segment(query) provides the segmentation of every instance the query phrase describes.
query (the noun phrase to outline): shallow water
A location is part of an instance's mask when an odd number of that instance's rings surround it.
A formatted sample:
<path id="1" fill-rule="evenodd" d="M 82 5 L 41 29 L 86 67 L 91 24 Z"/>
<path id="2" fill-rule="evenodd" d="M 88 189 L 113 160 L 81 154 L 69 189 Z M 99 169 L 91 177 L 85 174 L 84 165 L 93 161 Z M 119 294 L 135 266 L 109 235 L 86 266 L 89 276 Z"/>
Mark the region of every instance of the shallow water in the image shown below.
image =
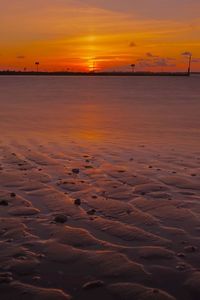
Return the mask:
<path id="1" fill-rule="evenodd" d="M 97 143 L 101 143 L 106 141 L 130 144 L 136 142 L 185 146 L 199 147 L 200 141 L 200 102 L 199 98 L 200 92 L 200 76 L 193 76 L 189 78 L 179 77 L 88 77 L 16 77 L 0 77 L 0 131 L 1 137 L 45 137 L 50 140 L 54 138 L 75 140 L 90 141 Z"/>

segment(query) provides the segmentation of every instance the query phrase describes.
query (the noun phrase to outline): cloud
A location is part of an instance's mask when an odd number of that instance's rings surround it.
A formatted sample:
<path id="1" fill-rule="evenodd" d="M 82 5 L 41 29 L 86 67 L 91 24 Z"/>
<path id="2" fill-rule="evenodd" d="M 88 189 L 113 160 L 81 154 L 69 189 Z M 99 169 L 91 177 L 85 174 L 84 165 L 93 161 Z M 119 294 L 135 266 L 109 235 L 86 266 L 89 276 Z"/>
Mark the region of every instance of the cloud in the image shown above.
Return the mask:
<path id="1" fill-rule="evenodd" d="M 145 54 L 149 57 L 153 58 L 157 58 L 158 56 L 151 54 L 153 53 L 148 52 Z"/>
<path id="2" fill-rule="evenodd" d="M 192 63 L 200 63 L 200 58 L 196 58 L 192 60 Z"/>
<path id="3" fill-rule="evenodd" d="M 19 59 L 25 59 L 25 56 L 21 55 L 20 55 L 15 58 Z"/>
<path id="4" fill-rule="evenodd" d="M 152 66 L 150 62 L 148 62 L 148 60 L 143 59 L 139 59 L 137 62 L 139 63 L 135 64 L 139 67 L 143 68 L 147 67 L 151 67 Z"/>
<path id="5" fill-rule="evenodd" d="M 130 42 L 129 47 L 136 47 L 137 46 L 135 42 Z"/>
<path id="6" fill-rule="evenodd" d="M 136 64 L 140 67 L 175 67 L 176 65 L 175 63 L 171 63 L 173 62 L 171 61 L 175 59 L 165 57 L 163 58 L 158 56 L 154 56 L 152 55 L 148 57 L 150 58 L 138 59 L 137 62 L 138 60 L 138 64 Z"/>
<path id="7" fill-rule="evenodd" d="M 166 58 L 157 58 L 156 60 L 155 58 L 154 64 L 155 66 L 164 67 L 172 67 L 176 65 L 174 64 L 173 64 Z"/>
<path id="8" fill-rule="evenodd" d="M 99 7 L 103 9 L 122 12 L 132 16 L 141 18 L 146 19 L 146 18 L 150 19 L 154 19 L 183 20 L 187 19 L 192 20 L 196 18 L 199 18 L 199 14 L 200 4 L 198 0 L 122 0 L 84 0 L 84 4 L 89 5 L 93 7 Z M 82 2 L 81 0 L 78 2 Z"/>
<path id="9" fill-rule="evenodd" d="M 146 55 L 149 58 L 138 59 L 140 60 L 138 60 L 141 65 L 141 66 L 146 67 L 175 67 L 176 65 L 177 64 L 173 63 L 175 60 L 174 58 L 168 57 L 161 57 L 157 55 L 152 54 L 151 52 L 147 52 Z"/>

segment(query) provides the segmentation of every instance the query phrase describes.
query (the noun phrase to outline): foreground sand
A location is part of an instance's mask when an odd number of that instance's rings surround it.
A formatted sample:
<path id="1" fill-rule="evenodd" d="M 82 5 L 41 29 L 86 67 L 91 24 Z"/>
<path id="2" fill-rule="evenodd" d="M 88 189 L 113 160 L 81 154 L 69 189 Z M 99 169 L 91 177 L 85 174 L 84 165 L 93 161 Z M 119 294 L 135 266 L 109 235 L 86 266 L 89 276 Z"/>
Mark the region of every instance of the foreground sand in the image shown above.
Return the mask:
<path id="1" fill-rule="evenodd" d="M 21 143 L 15 141 L 0 145 L 0 296 L 1 300 L 24 299 L 69 299 L 82 300 L 87 299 L 122 300 L 187 300 L 200 299 L 200 235 L 200 153 L 179 152 L 173 149 L 152 149 L 145 145 L 137 145 L 131 149 L 110 147 L 93 148 L 74 144 L 64 145 L 53 143 L 40 144 L 36 141 Z"/>

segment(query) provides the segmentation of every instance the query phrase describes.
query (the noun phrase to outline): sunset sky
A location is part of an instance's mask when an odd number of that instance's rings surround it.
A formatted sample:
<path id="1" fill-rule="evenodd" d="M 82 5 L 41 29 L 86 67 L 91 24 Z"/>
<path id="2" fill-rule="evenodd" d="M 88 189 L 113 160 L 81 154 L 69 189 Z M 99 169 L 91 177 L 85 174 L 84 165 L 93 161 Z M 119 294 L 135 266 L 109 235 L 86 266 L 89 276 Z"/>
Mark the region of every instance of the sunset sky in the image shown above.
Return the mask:
<path id="1" fill-rule="evenodd" d="M 91 70 L 94 63 L 96 70 L 130 70 L 130 64 L 135 63 L 137 70 L 151 70 L 156 71 L 185 70 L 188 57 L 180 54 L 191 51 L 193 55 L 193 70 L 200 70 L 200 0 L 194 0 L 74 0 L 0 0 L 0 69 L 10 69 L 23 70 L 26 66 L 27 70 L 35 70 L 35 62 L 40 61 L 40 70 Z"/>

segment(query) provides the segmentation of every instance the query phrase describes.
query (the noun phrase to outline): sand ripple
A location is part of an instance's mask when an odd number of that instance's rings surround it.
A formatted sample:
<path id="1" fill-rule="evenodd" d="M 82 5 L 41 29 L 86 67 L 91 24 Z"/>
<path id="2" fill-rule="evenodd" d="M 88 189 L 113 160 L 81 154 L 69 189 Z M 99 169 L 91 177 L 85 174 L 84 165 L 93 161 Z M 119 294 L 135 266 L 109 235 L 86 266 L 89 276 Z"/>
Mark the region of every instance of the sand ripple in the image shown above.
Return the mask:
<path id="1" fill-rule="evenodd" d="M 159 153 L 143 147 L 141 151 L 136 149 L 110 151 L 106 148 L 86 147 L 73 144 L 42 144 L 36 141 L 31 141 L 23 145 L 13 142 L 5 146 L 0 146 L 0 289 L 2 299 L 46 299 L 59 300 L 70 299 L 81 300 L 100 299 L 111 300 L 115 299 L 132 300 L 195 300 L 200 298 L 200 277 L 199 273 L 200 263 L 199 253 L 200 245 L 199 233 L 200 229 L 200 175 L 198 154 L 188 155 L 168 150 Z M 55 222 L 55 216 L 64 215 L 64 223 Z"/>

